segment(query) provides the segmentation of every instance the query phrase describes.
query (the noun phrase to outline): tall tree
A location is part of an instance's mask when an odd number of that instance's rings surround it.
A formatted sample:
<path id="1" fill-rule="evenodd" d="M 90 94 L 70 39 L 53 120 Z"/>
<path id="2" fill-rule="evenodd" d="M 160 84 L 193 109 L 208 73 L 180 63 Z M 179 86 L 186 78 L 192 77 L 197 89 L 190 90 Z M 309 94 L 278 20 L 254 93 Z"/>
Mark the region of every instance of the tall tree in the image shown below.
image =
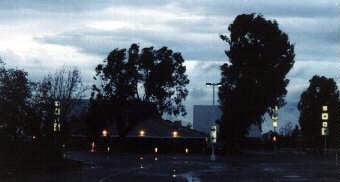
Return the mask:
<path id="1" fill-rule="evenodd" d="M 6 125 L 10 134 L 17 135 L 19 130 L 17 129 L 24 129 L 27 124 L 27 116 L 29 111 L 29 107 L 28 102 L 31 96 L 30 87 L 30 83 L 27 77 L 27 73 L 22 70 L 18 69 L 6 69 L 3 62 L 0 59 L 0 117 L 0 121 Z"/>
<path id="2" fill-rule="evenodd" d="M 91 98 L 92 102 L 92 112 L 100 112 L 95 107 L 101 107 L 105 104 L 109 108 L 107 112 L 101 114 L 101 117 L 104 117 L 102 121 L 111 123 L 115 122 L 121 136 L 124 136 L 127 132 L 140 118 L 132 118 L 135 116 L 147 117 L 155 114 L 160 117 L 165 113 L 175 115 L 186 114 L 184 106 L 182 102 L 186 97 L 188 93 L 186 86 L 189 82 L 185 73 L 186 69 L 183 64 L 184 60 L 179 52 L 174 52 L 166 47 L 156 50 L 153 47 L 145 48 L 140 51 L 138 44 L 132 44 L 128 50 L 124 49 L 115 49 L 108 55 L 103 64 L 99 64 L 96 68 L 96 74 L 95 79 L 98 84 L 93 86 L 93 90 Z M 92 122 L 91 126 L 96 125 Z"/>
<path id="3" fill-rule="evenodd" d="M 228 28 L 230 35 L 221 35 L 221 39 L 229 45 L 229 50 L 225 51 L 229 61 L 221 66 L 222 76 L 221 81 L 222 85 L 219 90 L 219 98 L 223 114 L 222 119 L 224 123 L 223 133 L 227 143 L 227 147 L 234 148 L 233 144 L 238 143 L 240 139 L 244 137 L 251 123 L 261 124 L 263 115 L 267 112 L 271 113 L 271 108 L 276 105 L 281 106 L 285 105 L 284 98 L 287 92 L 286 87 L 289 81 L 286 77 L 286 75 L 292 67 L 294 63 L 294 46 L 289 42 L 287 34 L 281 31 L 276 21 L 267 20 L 260 15 L 252 14 L 243 14 L 237 16 L 233 22 Z"/>
<path id="4" fill-rule="evenodd" d="M 299 122 L 303 136 L 308 145 L 314 147 L 321 147 L 325 144 L 321 135 L 322 119 L 321 121 L 322 106 L 327 106 L 329 115 L 328 125 L 329 131 L 328 142 L 331 146 L 336 147 L 336 140 L 339 136 L 338 130 L 339 126 L 338 122 L 340 115 L 338 111 L 339 107 L 339 91 L 335 82 L 334 79 L 316 75 L 309 81 L 310 85 L 301 95 L 300 100 L 298 104 L 298 108 L 300 112 Z"/>

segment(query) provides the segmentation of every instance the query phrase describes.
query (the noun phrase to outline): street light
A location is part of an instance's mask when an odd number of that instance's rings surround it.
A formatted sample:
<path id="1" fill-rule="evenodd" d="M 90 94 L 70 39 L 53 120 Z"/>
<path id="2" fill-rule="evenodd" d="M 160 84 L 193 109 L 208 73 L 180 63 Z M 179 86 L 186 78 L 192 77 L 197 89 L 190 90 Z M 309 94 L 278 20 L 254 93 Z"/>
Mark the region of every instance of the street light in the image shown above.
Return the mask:
<path id="1" fill-rule="evenodd" d="M 173 131 L 172 133 L 172 137 L 176 138 L 177 136 L 178 138 L 178 132 L 177 131 Z"/>
<path id="2" fill-rule="evenodd" d="M 215 86 L 219 86 L 218 87 L 222 85 L 221 83 L 211 83 L 209 82 L 205 84 L 208 86 L 212 86 L 213 88 L 213 105 L 215 105 Z"/>
<path id="3" fill-rule="evenodd" d="M 144 130 L 140 130 L 139 132 L 139 136 L 145 136 L 145 131 Z"/>
<path id="4" fill-rule="evenodd" d="M 105 128 L 103 131 L 102 129 L 102 135 L 103 137 L 107 137 L 108 136 L 108 132 Z"/>

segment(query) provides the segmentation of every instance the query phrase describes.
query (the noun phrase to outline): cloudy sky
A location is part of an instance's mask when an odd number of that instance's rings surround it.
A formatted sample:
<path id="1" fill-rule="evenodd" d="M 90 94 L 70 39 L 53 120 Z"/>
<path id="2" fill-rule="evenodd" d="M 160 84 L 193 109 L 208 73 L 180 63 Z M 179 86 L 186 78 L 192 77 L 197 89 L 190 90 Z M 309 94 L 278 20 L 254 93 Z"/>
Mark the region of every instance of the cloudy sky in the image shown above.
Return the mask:
<path id="1" fill-rule="evenodd" d="M 212 103 L 212 89 L 205 87 L 205 82 L 217 82 L 220 78 L 219 66 L 227 61 L 224 51 L 228 47 L 219 39 L 219 35 L 227 33 L 227 27 L 239 13 L 261 13 L 265 18 L 277 20 L 281 29 L 288 34 L 291 42 L 295 44 L 296 62 L 288 77 L 291 81 L 288 87 L 287 106 L 281 109 L 281 122 L 297 122 L 298 114 L 296 106 L 301 93 L 308 85 L 308 80 L 315 74 L 331 77 L 339 77 L 339 20 L 340 7 L 336 0 L 300 0 L 296 1 L 278 0 L 273 1 L 261 0 L 213 0 L 209 1 L 197 0 L 169 1 L 153 0 L 133 0 L 128 2 L 124 0 L 105 1 L 101 0 L 0 0 L 0 56 L 9 67 L 16 67 L 25 69 L 32 80 L 40 80 L 43 75 L 53 71 L 63 65 L 78 66 L 81 70 L 86 83 L 91 84 L 95 66 L 103 60 L 110 50 L 117 48 L 126 48 L 132 43 L 139 43 L 141 47 L 152 46 L 156 47 L 167 46 L 175 51 L 181 51 L 186 61 L 187 73 L 191 81 L 189 87 L 190 93 L 186 101 L 188 115 L 184 118 L 186 122 L 192 122 L 192 105 Z M 267 130 L 270 126 L 270 122 L 264 122 L 263 130 Z"/>

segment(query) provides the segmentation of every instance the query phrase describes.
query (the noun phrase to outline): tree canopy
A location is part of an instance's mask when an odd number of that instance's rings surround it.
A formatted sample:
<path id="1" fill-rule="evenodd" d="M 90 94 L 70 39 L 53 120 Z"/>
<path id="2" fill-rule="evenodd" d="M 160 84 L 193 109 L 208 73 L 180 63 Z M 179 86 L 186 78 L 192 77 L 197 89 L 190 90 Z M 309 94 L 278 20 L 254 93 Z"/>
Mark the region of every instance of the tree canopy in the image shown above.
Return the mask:
<path id="1" fill-rule="evenodd" d="M 18 69 L 7 69 L 2 61 L 0 59 L 0 119 L 0 123 L 5 124 L 7 127 L 9 132 L 13 135 L 17 135 L 19 128 L 23 129 L 27 126 L 28 122 L 28 117 L 30 109 L 29 108 L 29 100 L 31 97 L 30 87 L 30 83 L 27 77 L 27 73 L 25 71 Z"/>
<path id="2" fill-rule="evenodd" d="M 228 28 L 230 35 L 221 35 L 221 39 L 230 47 L 225 52 L 228 58 L 228 62 L 221 66 L 222 76 L 221 81 L 222 85 L 219 90 L 219 99 L 223 113 L 222 119 L 224 128 L 223 131 L 227 140 L 232 140 L 243 137 L 251 123 L 261 124 L 263 115 L 267 112 L 271 113 L 271 108 L 276 105 L 281 106 L 285 105 L 284 97 L 287 93 L 286 87 L 289 81 L 285 76 L 294 65 L 294 46 L 290 42 L 287 34 L 281 31 L 276 21 L 266 20 L 262 15 L 250 14 L 242 14 L 237 16 Z"/>
<path id="3" fill-rule="evenodd" d="M 94 78 L 98 84 L 93 85 L 93 91 L 91 97 L 93 112 L 98 110 L 93 107 L 101 107 L 105 104 L 108 111 L 101 114 L 104 121 L 109 123 L 116 122 L 120 135 L 123 135 L 135 122 L 132 117 L 138 115 L 143 115 L 144 117 L 151 116 L 151 112 L 161 117 L 164 113 L 172 115 L 186 115 L 185 107 L 182 102 L 188 94 L 186 87 L 189 81 L 185 72 L 187 68 L 183 65 L 184 60 L 179 52 L 174 52 L 166 47 L 163 47 L 157 50 L 152 47 L 143 48 L 141 51 L 137 44 L 132 44 L 128 50 L 124 49 L 114 49 L 107 57 L 102 64 L 100 64 L 95 68 L 96 74 Z"/>
<path id="4" fill-rule="evenodd" d="M 330 144 L 334 147 L 336 146 L 336 140 L 338 137 L 338 131 L 339 125 L 338 123 L 340 115 L 338 111 L 339 106 L 339 91 L 335 82 L 334 79 L 316 75 L 309 81 L 310 85 L 301 95 L 300 100 L 298 104 L 298 109 L 300 112 L 299 123 L 301 127 L 302 133 L 306 140 L 308 144 L 314 147 L 318 147 L 322 146 L 321 130 L 322 124 L 321 116 L 322 110 L 322 106 L 327 106 L 328 110 L 329 117 L 328 124 L 329 131 L 329 135 L 328 139 Z"/>

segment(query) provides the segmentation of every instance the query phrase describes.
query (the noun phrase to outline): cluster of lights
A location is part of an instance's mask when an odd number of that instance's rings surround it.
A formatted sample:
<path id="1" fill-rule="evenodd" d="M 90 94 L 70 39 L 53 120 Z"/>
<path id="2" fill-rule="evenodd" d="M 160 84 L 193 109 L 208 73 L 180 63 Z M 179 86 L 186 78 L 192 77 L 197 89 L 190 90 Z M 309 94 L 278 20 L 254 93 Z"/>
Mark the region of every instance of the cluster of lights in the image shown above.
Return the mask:
<path id="1" fill-rule="evenodd" d="M 53 131 L 56 132 L 58 131 L 59 133 L 61 129 L 60 116 L 61 111 L 59 110 L 61 110 L 60 107 L 60 101 L 56 100 L 57 101 L 54 101 L 55 110 L 54 111 L 55 118 L 53 124 Z"/>
<path id="2" fill-rule="evenodd" d="M 172 131 L 171 134 L 173 138 L 179 137 L 179 135 L 178 131 Z M 146 135 L 146 132 L 143 130 L 139 130 L 139 136 L 143 137 L 144 136 Z"/>
<path id="3" fill-rule="evenodd" d="M 322 122 L 321 135 L 324 136 L 328 135 L 328 107 L 326 106 L 322 106 L 322 112 L 321 116 Z"/>
<path id="4" fill-rule="evenodd" d="M 274 128 L 274 133 L 276 130 L 276 129 L 278 126 L 278 121 L 277 123 L 278 117 L 278 106 L 275 106 L 273 110 L 273 114 L 271 115 L 271 119 L 273 120 L 272 124 Z M 277 141 L 277 137 L 275 136 L 275 132 L 274 134 L 274 135 L 272 139 L 273 142 L 276 142 Z"/>

